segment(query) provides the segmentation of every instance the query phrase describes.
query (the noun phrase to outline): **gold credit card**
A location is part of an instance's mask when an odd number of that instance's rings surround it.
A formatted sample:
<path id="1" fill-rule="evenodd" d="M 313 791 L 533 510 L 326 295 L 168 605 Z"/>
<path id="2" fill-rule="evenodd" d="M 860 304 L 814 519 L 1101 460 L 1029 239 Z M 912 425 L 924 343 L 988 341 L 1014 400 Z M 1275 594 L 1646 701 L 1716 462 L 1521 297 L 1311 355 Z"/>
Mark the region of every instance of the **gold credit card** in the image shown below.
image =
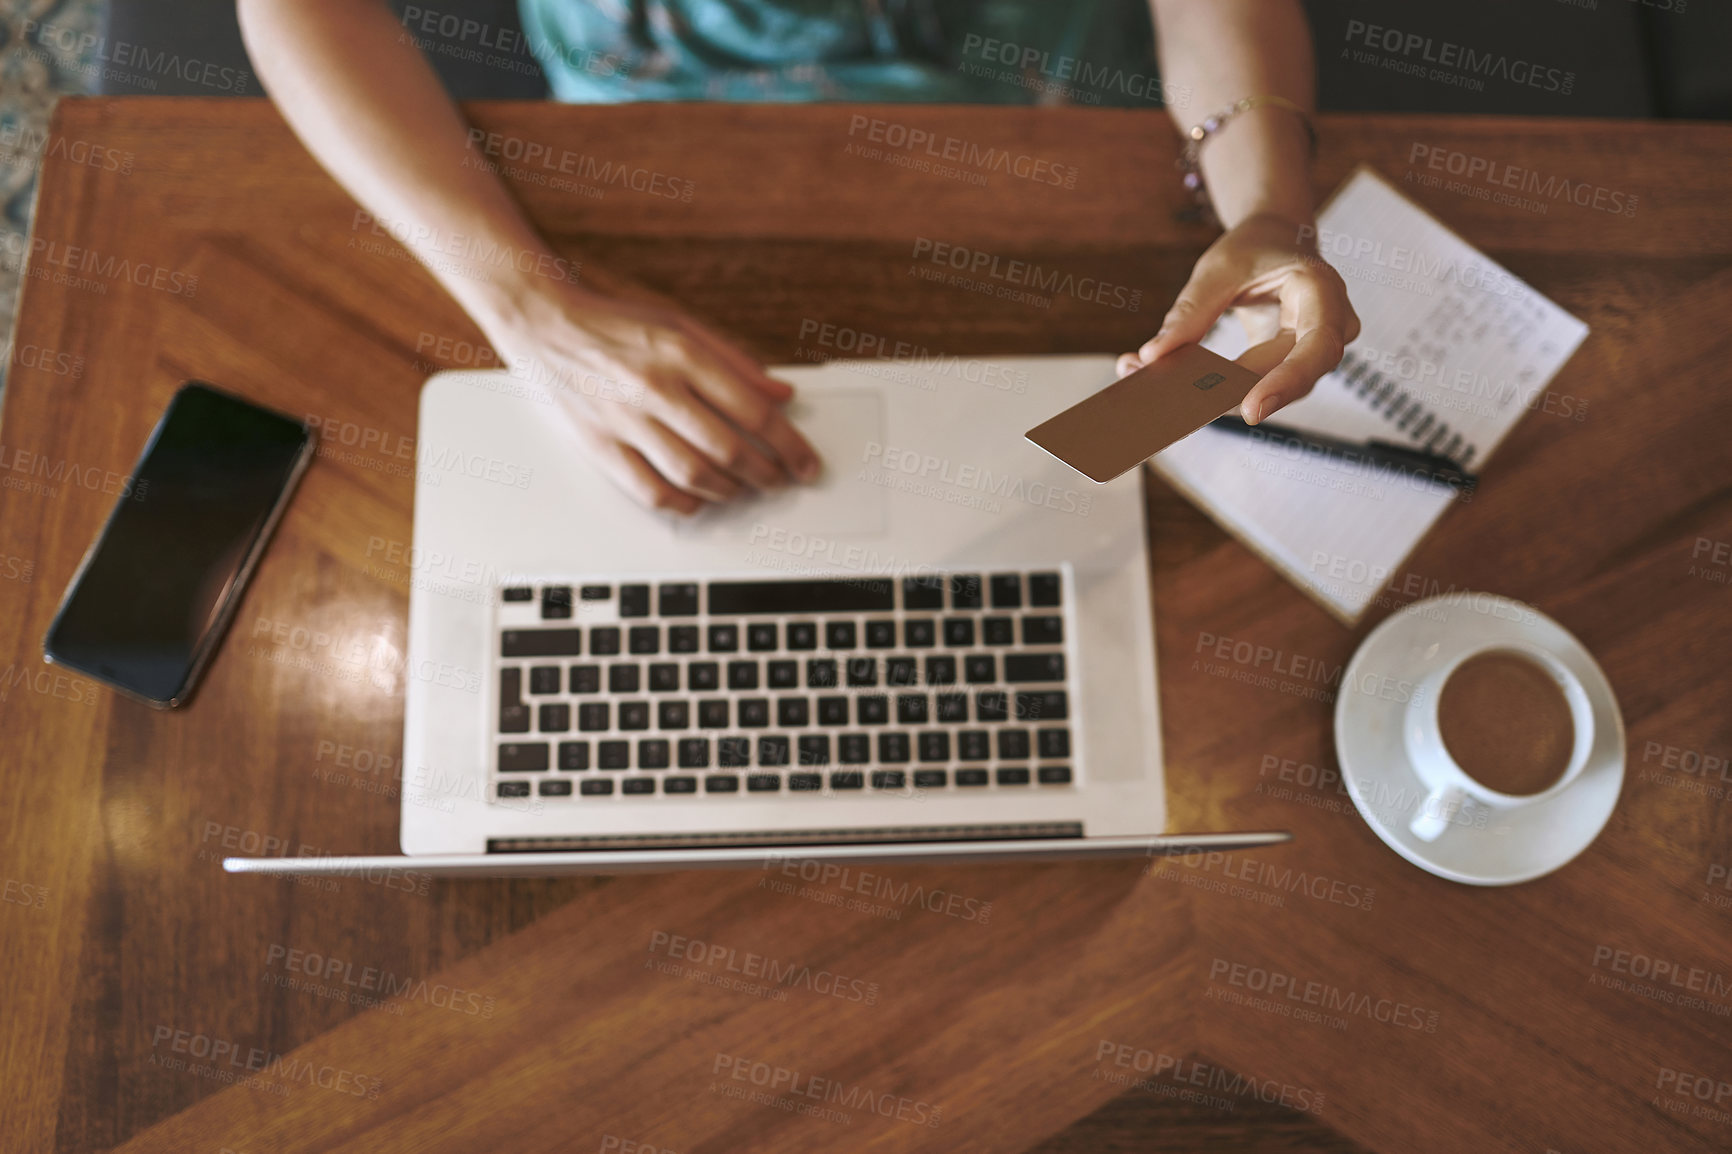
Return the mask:
<path id="1" fill-rule="evenodd" d="M 1027 432 L 1027 439 L 1096 482 L 1108 482 L 1220 416 L 1236 408 L 1260 378 L 1258 374 L 1195 344 L 1182 346 L 1148 366 L 1134 372 Z"/>

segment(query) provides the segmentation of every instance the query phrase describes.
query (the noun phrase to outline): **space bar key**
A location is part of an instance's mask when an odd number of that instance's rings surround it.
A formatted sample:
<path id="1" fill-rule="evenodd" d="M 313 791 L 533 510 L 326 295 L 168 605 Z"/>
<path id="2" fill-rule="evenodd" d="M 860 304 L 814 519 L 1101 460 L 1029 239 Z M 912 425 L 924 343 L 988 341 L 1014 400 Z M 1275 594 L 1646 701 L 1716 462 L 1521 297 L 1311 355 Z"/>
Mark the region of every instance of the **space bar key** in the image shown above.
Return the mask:
<path id="1" fill-rule="evenodd" d="M 894 585 L 890 579 L 853 578 L 842 580 L 776 580 L 743 582 L 711 581 L 708 587 L 709 610 L 710 615 L 747 614 L 828 613 L 887 611 L 895 609 Z"/>

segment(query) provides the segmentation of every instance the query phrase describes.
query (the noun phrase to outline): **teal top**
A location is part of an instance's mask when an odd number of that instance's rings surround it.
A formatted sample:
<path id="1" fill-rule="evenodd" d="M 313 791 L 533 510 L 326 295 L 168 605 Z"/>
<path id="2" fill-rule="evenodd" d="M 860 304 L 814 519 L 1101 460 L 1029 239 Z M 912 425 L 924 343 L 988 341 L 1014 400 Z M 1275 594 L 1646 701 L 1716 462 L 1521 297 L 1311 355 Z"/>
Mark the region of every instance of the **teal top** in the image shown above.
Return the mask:
<path id="1" fill-rule="evenodd" d="M 1165 106 L 1155 66 L 1148 0 L 519 0 L 527 40 L 549 80 L 555 98 L 567 102 L 688 101 L 809 102 L 813 101 L 1047 104 L 1157 108 Z"/>

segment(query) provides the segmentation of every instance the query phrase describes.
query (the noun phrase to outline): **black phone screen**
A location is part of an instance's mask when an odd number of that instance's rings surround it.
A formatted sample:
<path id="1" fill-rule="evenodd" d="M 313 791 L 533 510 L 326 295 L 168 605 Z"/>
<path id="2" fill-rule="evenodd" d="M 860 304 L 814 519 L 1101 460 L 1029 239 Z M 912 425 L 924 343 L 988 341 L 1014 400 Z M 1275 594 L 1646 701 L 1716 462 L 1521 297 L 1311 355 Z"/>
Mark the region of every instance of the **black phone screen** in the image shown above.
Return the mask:
<path id="1" fill-rule="evenodd" d="M 82 572 L 75 580 L 44 644 L 48 657 L 157 704 L 179 702 L 239 593 L 245 569 L 304 462 L 311 436 L 301 423 L 194 381 L 180 388 L 158 424 Z"/>

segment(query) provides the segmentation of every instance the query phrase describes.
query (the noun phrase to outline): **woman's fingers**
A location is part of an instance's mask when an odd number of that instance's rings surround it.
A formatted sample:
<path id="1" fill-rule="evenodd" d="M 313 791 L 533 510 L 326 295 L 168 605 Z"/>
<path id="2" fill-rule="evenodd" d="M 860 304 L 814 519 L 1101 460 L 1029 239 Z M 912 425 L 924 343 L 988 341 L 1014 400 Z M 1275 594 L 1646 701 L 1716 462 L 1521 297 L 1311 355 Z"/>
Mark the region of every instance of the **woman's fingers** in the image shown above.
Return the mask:
<path id="1" fill-rule="evenodd" d="M 730 476 L 742 479 L 761 489 L 775 487 L 785 483 L 786 476 L 780 467 L 747 439 L 739 429 L 711 408 L 682 381 L 670 381 L 651 392 L 650 415 L 700 452 L 713 464 Z"/>
<path id="2" fill-rule="evenodd" d="M 683 492 L 710 501 L 727 501 L 742 492 L 741 483 L 725 473 L 689 443 L 655 417 L 646 414 L 641 419 L 630 422 L 622 438 L 646 460 L 664 480 Z"/>
<path id="3" fill-rule="evenodd" d="M 637 450 L 608 433 L 590 432 L 585 437 L 596 463 L 609 478 L 630 496 L 645 507 L 672 511 L 682 515 L 694 514 L 704 503 L 700 498 L 680 490 L 663 478 Z"/>
<path id="4" fill-rule="evenodd" d="M 687 361 L 688 379 L 697 395 L 745 434 L 768 448 L 780 466 L 797 479 L 809 482 L 819 474 L 820 464 L 816 452 L 787 419 L 778 405 L 768 397 L 762 388 L 746 381 L 712 360 L 699 356 Z"/>
<path id="5" fill-rule="evenodd" d="M 761 391 L 775 403 L 784 403 L 792 398 L 794 391 L 792 386 L 769 375 L 757 361 L 732 342 L 696 322 L 688 322 L 688 330 L 713 356 L 722 361 L 744 381 Z"/>
<path id="6" fill-rule="evenodd" d="M 1340 364 L 1346 345 L 1358 334 L 1359 322 L 1348 301 L 1344 285 L 1338 273 L 1326 267 L 1311 266 L 1292 274 L 1279 288 L 1284 318 L 1290 313 L 1296 341 L 1292 351 L 1262 378 L 1241 403 L 1241 414 L 1246 423 L 1255 424 L 1311 391 L 1317 380 Z"/>
<path id="7" fill-rule="evenodd" d="M 1213 248 L 1199 259 L 1187 283 L 1165 316 L 1157 334 L 1142 345 L 1135 355 L 1140 365 L 1145 365 L 1179 346 L 1198 342 L 1207 334 L 1216 321 L 1240 294 L 1245 278 L 1238 261 Z"/>

